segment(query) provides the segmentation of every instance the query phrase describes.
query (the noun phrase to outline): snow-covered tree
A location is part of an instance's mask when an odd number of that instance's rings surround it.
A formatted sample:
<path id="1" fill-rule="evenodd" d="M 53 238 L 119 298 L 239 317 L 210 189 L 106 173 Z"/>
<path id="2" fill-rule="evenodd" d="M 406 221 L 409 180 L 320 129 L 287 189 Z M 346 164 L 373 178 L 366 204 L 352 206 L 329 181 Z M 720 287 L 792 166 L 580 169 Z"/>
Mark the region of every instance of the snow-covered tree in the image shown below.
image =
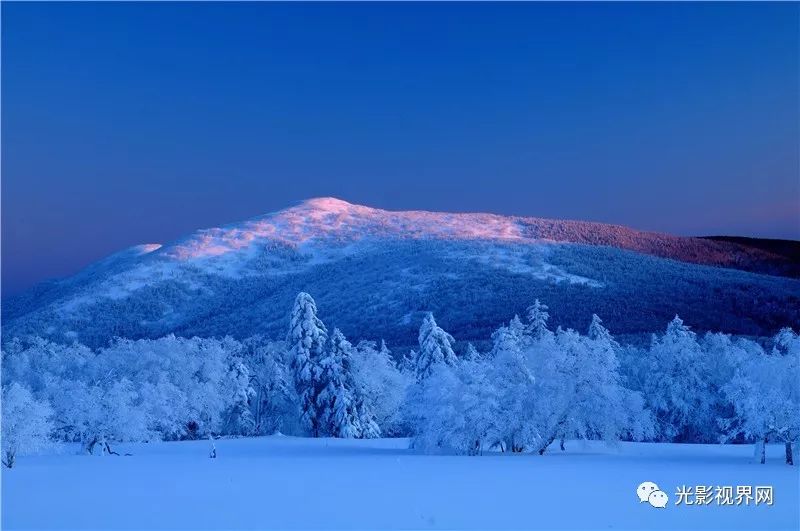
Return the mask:
<path id="1" fill-rule="evenodd" d="M 506 432 L 508 417 L 500 414 L 503 410 L 502 395 L 493 378 L 493 360 L 477 357 L 461 361 L 456 368 L 457 374 L 461 382 L 461 394 L 457 397 L 461 404 L 460 408 L 463 412 L 465 429 L 460 438 L 449 443 L 454 447 L 469 455 L 476 455 L 501 443 Z"/>
<path id="2" fill-rule="evenodd" d="M 414 421 L 414 446 L 426 450 L 448 448 L 461 453 L 473 453 L 494 445 L 517 453 L 531 448 L 542 453 L 554 440 L 572 437 L 611 440 L 626 438 L 640 439 L 652 435 L 652 420 L 644 409 L 642 397 L 622 385 L 616 353 L 619 346 L 596 316 L 590 328 L 591 339 L 571 330 L 552 332 L 547 327 L 546 308 L 540 302 L 532 306 L 532 326 L 526 326 L 516 317 L 492 335 L 493 344 L 487 359 L 461 360 L 453 365 L 441 363 L 435 365 L 435 375 L 417 382 L 414 393 L 409 394 L 410 416 Z"/>
<path id="3" fill-rule="evenodd" d="M 439 424 L 449 419 L 447 410 L 433 411 L 428 408 L 444 408 L 434 401 L 447 395 L 441 394 L 448 384 L 457 385 L 458 379 L 451 369 L 459 362 L 451 346 L 455 339 L 437 325 L 432 313 L 427 313 L 420 328 L 419 335 L 419 352 L 413 353 L 413 371 L 416 383 L 408 387 L 401 415 L 415 436 L 412 440 L 412 446 L 417 445 L 427 450 L 441 446 L 443 442 L 442 428 Z M 429 382 L 430 377 L 434 380 Z"/>
<path id="4" fill-rule="evenodd" d="M 272 434 L 277 431 L 285 433 L 303 433 L 298 429 L 297 408 L 297 397 L 288 359 L 289 354 L 286 343 L 281 341 L 270 341 L 257 335 L 244 341 L 245 358 L 251 377 L 251 384 L 256 394 L 251 400 L 256 432 L 260 434 Z"/>
<path id="5" fill-rule="evenodd" d="M 291 348 L 292 368 L 296 390 L 299 402 L 301 425 L 314 437 L 320 436 L 320 426 L 317 409 L 317 398 L 321 390 L 320 376 L 321 372 L 320 362 L 323 357 L 328 337 L 326 327 L 317 316 L 317 308 L 314 300 L 308 293 L 302 292 L 297 295 L 290 317 L 290 328 L 287 340 Z"/>
<path id="6" fill-rule="evenodd" d="M 463 407 L 460 401 L 463 385 L 452 365 L 445 363 L 436 363 L 431 366 L 429 372 L 425 378 L 417 381 L 409 390 L 404 407 L 404 415 L 412 430 L 411 448 L 427 453 L 433 453 L 453 451 L 461 452 L 454 440 L 463 440 L 463 434 L 467 429 Z"/>
<path id="7" fill-rule="evenodd" d="M 48 403 L 36 399 L 29 390 L 15 382 L 2 387 L 2 464 L 10 469 L 14 466 L 17 455 L 36 451 L 48 444 L 53 427 L 51 422 L 52 410 Z"/>
<path id="8" fill-rule="evenodd" d="M 537 339 L 549 332 L 547 324 L 549 319 L 548 307 L 540 302 L 537 298 L 533 305 L 527 309 L 527 315 L 529 323 L 528 327 L 533 337 Z"/>
<path id="9" fill-rule="evenodd" d="M 453 350 L 452 345 L 454 341 L 453 337 L 438 326 L 434 318 L 433 314 L 429 312 L 425 317 L 419 331 L 419 351 L 415 359 L 415 373 L 418 380 L 421 380 L 430 375 L 432 370 L 435 365 L 442 363 L 452 366 L 456 364 L 457 358 Z"/>
<path id="10" fill-rule="evenodd" d="M 771 441 L 785 443 L 785 457 L 787 464 L 793 465 L 796 452 L 793 446 L 800 438 L 800 358 L 800 339 L 789 329 L 784 329 L 774 339 L 775 346 L 770 354 L 763 353 L 748 356 L 740 360 L 735 370 L 734 376 L 724 389 L 735 408 L 736 416 L 734 426 L 737 431 L 756 443 L 761 463 L 765 462 L 764 444 Z"/>
<path id="11" fill-rule="evenodd" d="M 321 390 L 317 398 L 317 411 L 320 433 L 342 438 L 355 438 L 360 437 L 362 430 L 353 380 L 351 359 L 353 347 L 338 329 L 334 329 L 333 333 L 330 338 L 330 345 L 320 363 L 321 371 L 320 380 Z"/>
<path id="12" fill-rule="evenodd" d="M 420 451 L 430 453 L 449 452 L 468 455 L 478 455 L 483 451 L 496 445 L 503 437 L 503 418 L 497 414 L 502 409 L 501 398 L 492 380 L 494 374 L 491 360 L 479 359 L 475 360 L 458 360 L 455 366 L 443 363 L 434 365 L 429 376 L 415 384 L 415 392 L 409 394 L 408 415 L 413 431 L 412 447 Z"/>
<path id="13" fill-rule="evenodd" d="M 532 389 L 536 380 L 530 366 L 530 359 L 532 340 L 527 329 L 516 315 L 507 326 L 502 326 L 492 334 L 493 346 L 490 354 L 492 374 L 488 382 L 495 387 L 501 407 L 495 412 L 502 427 L 502 447 L 513 452 L 523 451 L 527 444 L 531 443 L 535 429 L 531 421 L 533 411 L 536 406 L 532 401 Z"/>
<path id="14" fill-rule="evenodd" d="M 378 352 L 380 356 L 386 359 L 391 359 L 392 354 L 386 343 L 383 339 L 382 340 L 381 338 Z"/>
<path id="15" fill-rule="evenodd" d="M 602 320 L 594 313 L 586 340 L 589 353 L 586 358 L 588 367 L 583 367 L 583 371 L 588 377 L 588 385 L 577 389 L 585 394 L 587 400 L 578 400 L 588 409 L 597 411 L 601 415 L 587 417 L 585 434 L 593 433 L 606 440 L 615 440 L 623 437 L 632 440 L 651 439 L 655 434 L 655 423 L 651 412 L 646 409 L 644 399 L 640 392 L 626 387 L 621 373 L 620 360 L 621 346 L 602 324 Z M 577 363 L 582 364 L 582 360 L 578 358 Z"/>
<path id="16" fill-rule="evenodd" d="M 715 412 L 714 402 L 715 396 L 710 385 L 711 375 L 705 351 L 698 342 L 695 335 L 677 315 L 670 323 L 662 336 L 653 336 L 646 362 L 641 368 L 643 372 L 639 379 L 642 384 L 641 390 L 649 408 L 654 414 L 658 433 L 666 440 L 706 442 L 717 437 L 718 418 Z"/>
<path id="17" fill-rule="evenodd" d="M 492 334 L 492 347 L 490 355 L 495 357 L 502 353 L 522 351 L 530 342 L 531 338 L 527 327 L 521 321 L 516 314 L 507 326 L 502 326 Z"/>
<path id="18" fill-rule="evenodd" d="M 97 382 L 127 378 L 132 384 L 137 406 L 145 416 L 149 430 L 168 438 L 198 438 L 224 431 L 237 395 L 232 388 L 232 371 L 241 354 L 241 344 L 231 339 L 180 338 L 171 335 L 155 340 L 118 340 L 98 353 L 98 372 L 93 378 L 84 380 L 90 386 Z"/>
<path id="19" fill-rule="evenodd" d="M 256 430 L 256 423 L 250 407 L 250 401 L 257 395 L 251 385 L 251 377 L 249 368 L 239 358 L 234 358 L 231 363 L 230 369 L 227 375 L 228 384 L 227 388 L 229 393 L 228 400 L 231 404 L 227 410 L 224 432 L 237 435 L 252 435 Z"/>
<path id="20" fill-rule="evenodd" d="M 537 300 L 529 312 L 529 325 L 525 326 L 515 317 L 508 326 L 502 327 L 493 335 L 493 378 L 503 406 L 497 415 L 503 419 L 504 446 L 512 451 L 534 449 L 542 453 L 556 439 L 563 441 L 568 437 L 614 440 L 624 437 L 641 438 L 647 434 L 651 425 L 648 416 L 643 410 L 641 397 L 622 386 L 615 350 L 618 346 L 596 315 L 590 327 L 591 339 L 570 330 L 549 331 L 547 307 Z"/>
<path id="21" fill-rule="evenodd" d="M 464 360 L 469 361 L 477 361 L 481 358 L 481 354 L 471 342 L 468 343 L 465 351 L 463 355 Z"/>
<path id="22" fill-rule="evenodd" d="M 800 440 L 800 385 L 797 385 L 800 380 L 800 334 L 794 333 L 791 328 L 784 328 L 776 335 L 773 355 L 782 357 L 782 375 L 776 382 L 776 386 L 780 388 L 784 399 L 778 402 L 775 413 L 773 426 L 776 440 L 784 442 L 786 464 L 793 465 L 796 457 L 800 452 L 797 445 Z"/>
<path id="23" fill-rule="evenodd" d="M 541 387 L 537 384 L 534 389 L 542 388 L 542 394 L 536 394 L 538 404 L 544 404 L 541 408 L 550 412 L 541 416 L 540 431 L 544 437 L 538 452 L 543 453 L 552 442 L 558 438 L 563 442 L 565 438 L 599 439 L 614 441 L 626 436 L 637 440 L 653 434 L 652 421 L 643 408 L 643 401 L 640 395 L 623 387 L 619 373 L 616 353 L 617 343 L 602 325 L 600 319 L 595 316 L 590 331 L 594 339 L 580 335 L 572 330 L 559 330 L 556 334 L 554 355 L 548 355 L 547 351 L 539 351 L 543 356 L 537 365 L 539 375 L 543 374 Z M 545 373 L 549 367 L 556 370 Z"/>
<path id="24" fill-rule="evenodd" d="M 352 365 L 355 382 L 364 400 L 366 410 L 371 410 L 374 414 L 374 419 L 381 432 L 386 436 L 395 436 L 403 434 L 404 428 L 400 410 L 406 390 L 412 379 L 407 373 L 402 373 L 397 367 L 386 344 L 382 341 L 380 349 L 376 349 L 375 343 L 371 341 L 360 341 L 352 353 Z"/>
<path id="25" fill-rule="evenodd" d="M 402 373 L 407 374 L 415 375 L 416 362 L 417 354 L 415 350 L 411 349 L 408 353 L 404 354 L 399 364 L 399 368 Z"/>
<path id="26" fill-rule="evenodd" d="M 54 436 L 69 441 L 80 441 L 88 452 L 102 447 L 106 451 L 114 441 L 148 438 L 149 432 L 147 427 L 145 411 L 138 402 L 139 396 L 130 380 L 120 376 L 113 357 L 99 356 L 84 347 L 73 345 L 57 345 L 38 338 L 32 338 L 16 345 L 4 358 L 4 377 L 30 385 L 30 389 L 36 399 L 48 403 L 53 410 L 52 420 Z M 132 358 L 131 363 L 139 361 Z"/>
<path id="27" fill-rule="evenodd" d="M 72 436 L 81 442 L 84 451 L 89 454 L 99 455 L 114 454 L 112 446 L 115 442 L 144 441 L 154 438 L 154 434 L 149 430 L 146 413 L 139 403 L 137 394 L 131 381 L 123 379 L 119 381 L 110 380 L 90 383 L 70 381 L 63 382 L 64 393 L 61 399 L 61 408 L 65 413 L 65 420 L 69 423 L 68 429 Z"/>
<path id="28" fill-rule="evenodd" d="M 68 441 L 81 441 L 94 450 L 104 447 L 101 443 L 104 437 L 109 445 L 113 442 L 157 438 L 168 439 L 203 436 L 225 430 L 224 422 L 235 401 L 232 372 L 233 362 L 239 355 L 240 347 L 237 341 L 168 336 L 155 340 L 117 340 L 96 353 L 80 345 L 59 345 L 37 338 L 13 342 L 3 353 L 3 382 L 18 381 L 29 387 L 35 398 L 48 402 L 53 409 L 54 437 Z M 114 417 L 126 422 L 116 426 Z"/>
<path id="29" fill-rule="evenodd" d="M 600 318 L 597 314 L 592 314 L 592 319 L 588 329 L 587 336 L 590 340 L 597 341 L 605 348 L 609 348 L 613 350 L 617 350 L 621 347 L 614 339 L 609 330 L 604 327 Z"/>
<path id="30" fill-rule="evenodd" d="M 20 383 L 30 390 L 35 397 L 51 404 L 54 409 L 53 421 L 56 426 L 60 423 L 58 404 L 61 392 L 56 385 L 62 380 L 77 380 L 94 376 L 98 371 L 99 364 L 95 353 L 83 345 L 77 344 L 59 344 L 35 336 L 22 339 L 15 338 L 3 344 L 2 375 L 4 385 L 13 382 Z"/>
<path id="31" fill-rule="evenodd" d="M 16 383 L 35 403 L 52 409 L 47 431 L 53 439 L 82 443 L 87 453 L 112 453 L 114 443 L 155 439 L 206 438 L 222 434 L 283 433 L 359 437 L 410 435 L 418 449 L 473 454 L 492 448 L 543 451 L 554 441 L 572 437 L 610 440 L 652 437 L 654 422 L 661 439 L 694 442 L 716 441 L 723 432 L 730 439 L 785 443 L 788 462 L 794 461 L 799 434 L 798 335 L 788 329 L 780 332 L 766 350 L 755 341 L 707 332 L 700 340 L 677 316 L 663 334 L 654 336 L 649 348 L 621 347 L 595 314 L 585 337 L 571 330 L 549 330 L 547 307 L 537 301 L 530 307 L 525 324 L 516 316 L 492 335 L 492 346 L 481 354 L 470 344 L 461 358 L 455 356 L 452 337 L 426 315 L 419 332 L 419 355 L 412 350 L 398 369 L 386 345 L 363 340 L 354 348 L 338 330 L 329 337 L 310 296 L 301 292 L 293 308 L 287 341 L 272 341 L 258 336 L 246 340 L 167 337 L 137 340 L 118 339 L 94 351 L 80 344 L 60 344 L 40 338 L 11 339 L 3 343 L 2 378 L 4 396 Z M 3 441 L 3 460 L 14 459 L 7 451 Z M 3 409 L 14 400 L 4 398 Z M 33 448 L 23 443 L 18 451 Z"/>
<path id="32" fill-rule="evenodd" d="M 739 428 L 739 419 L 737 415 L 735 406 L 724 389 L 734 377 L 738 366 L 751 358 L 764 355 L 764 349 L 759 343 L 745 338 L 735 338 L 727 334 L 707 332 L 699 342 L 705 354 L 703 362 L 710 410 L 715 421 L 704 430 L 697 429 L 696 431 L 705 434 L 697 441 L 718 442 L 724 442 L 728 440 L 741 438 L 743 434 Z"/>

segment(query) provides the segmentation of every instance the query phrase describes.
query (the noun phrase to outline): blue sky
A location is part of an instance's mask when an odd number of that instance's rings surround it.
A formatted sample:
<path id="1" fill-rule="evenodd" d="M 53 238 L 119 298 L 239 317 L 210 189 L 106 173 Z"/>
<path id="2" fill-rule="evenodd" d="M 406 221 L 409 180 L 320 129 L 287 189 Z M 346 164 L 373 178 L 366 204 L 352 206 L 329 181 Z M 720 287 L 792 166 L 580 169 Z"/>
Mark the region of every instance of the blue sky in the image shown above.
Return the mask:
<path id="1" fill-rule="evenodd" d="M 302 198 L 330 195 L 380 208 L 491 212 L 600 221 L 680 234 L 724 234 L 800 238 L 798 156 L 798 4 L 574 4 L 401 4 L 111 3 L 2 3 L 2 273 L 4 293 L 14 293 L 48 277 L 70 274 L 92 261 L 132 244 L 168 241 L 197 228 L 232 222 L 291 205 Z"/>

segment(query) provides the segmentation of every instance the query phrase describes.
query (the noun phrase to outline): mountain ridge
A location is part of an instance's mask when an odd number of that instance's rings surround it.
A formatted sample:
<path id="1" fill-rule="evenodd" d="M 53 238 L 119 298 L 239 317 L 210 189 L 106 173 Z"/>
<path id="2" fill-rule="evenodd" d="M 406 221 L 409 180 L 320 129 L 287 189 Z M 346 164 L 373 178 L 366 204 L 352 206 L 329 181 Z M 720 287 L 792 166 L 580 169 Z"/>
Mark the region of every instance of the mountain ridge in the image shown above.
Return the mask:
<path id="1" fill-rule="evenodd" d="M 621 225 L 589 221 L 552 219 L 535 217 L 486 213 L 451 213 L 420 210 L 391 211 L 354 204 L 334 197 L 318 197 L 299 202 L 296 206 L 257 216 L 241 222 L 203 229 L 167 244 L 145 244 L 128 248 L 152 247 L 148 252 L 158 251 L 178 259 L 206 258 L 246 249 L 249 245 L 271 240 L 291 245 L 301 245 L 310 241 L 327 239 L 337 234 L 343 242 L 370 237 L 424 238 L 496 240 L 533 243 L 538 240 L 611 246 L 677 260 L 784 276 L 800 276 L 796 263 L 784 254 L 741 243 L 744 238 L 730 237 L 687 237 L 658 232 L 638 230 Z M 307 219 L 315 222 L 316 233 L 308 231 Z M 334 228 L 319 222 L 337 222 Z M 358 233 L 355 229 L 367 229 L 374 230 Z"/>
<path id="2" fill-rule="evenodd" d="M 280 334 L 287 305 L 298 290 L 311 291 L 348 332 L 375 338 L 374 333 L 409 344 L 420 313 L 434 309 L 441 321 L 472 340 L 521 311 L 537 297 L 551 305 L 558 324 L 578 326 L 596 312 L 624 334 L 654 331 L 677 312 L 696 318 L 698 327 L 758 335 L 799 320 L 792 301 L 800 300 L 800 282 L 793 278 L 795 263 L 785 257 L 736 243 L 640 231 L 616 225 L 481 213 L 440 213 L 424 211 L 386 211 L 326 197 L 307 200 L 294 206 L 234 224 L 198 230 L 169 244 L 141 244 L 96 262 L 75 275 L 43 285 L 10 300 L 3 308 L 5 335 L 38 334 L 67 341 L 76 339 L 100 345 L 115 336 L 148 337 L 172 333 L 206 335 Z M 384 312 L 378 326 L 357 311 Z M 630 313 L 638 298 L 640 316 Z M 767 302 L 769 310 L 753 306 Z M 681 292 L 675 299 L 669 290 Z"/>

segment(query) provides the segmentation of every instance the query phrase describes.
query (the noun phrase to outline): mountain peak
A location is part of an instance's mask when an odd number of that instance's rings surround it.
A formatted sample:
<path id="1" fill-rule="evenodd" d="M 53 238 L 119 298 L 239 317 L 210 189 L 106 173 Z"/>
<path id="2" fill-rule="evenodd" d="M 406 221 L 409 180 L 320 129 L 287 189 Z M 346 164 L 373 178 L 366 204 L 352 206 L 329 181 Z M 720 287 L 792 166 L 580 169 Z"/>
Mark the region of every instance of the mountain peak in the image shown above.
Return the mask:
<path id="1" fill-rule="evenodd" d="M 344 323 L 353 333 L 375 328 L 374 316 L 379 313 L 384 326 L 377 336 L 399 341 L 413 340 L 415 312 L 434 311 L 466 339 L 487 336 L 490 330 L 475 329 L 475 315 L 493 326 L 545 294 L 556 315 L 568 316 L 589 302 L 625 333 L 643 333 L 653 322 L 679 313 L 700 328 L 721 329 L 723 320 L 733 324 L 730 330 L 756 335 L 776 322 L 792 320 L 789 298 L 800 296 L 799 281 L 679 263 L 684 262 L 774 274 L 797 275 L 797 265 L 787 258 L 728 242 L 642 232 L 615 225 L 488 214 L 385 210 L 358 205 L 332 197 L 318 197 L 301 202 L 291 207 L 233 224 L 201 230 L 164 246 L 146 245 L 124 251 L 92 265 L 75 276 L 21 296 L 3 313 L 13 335 L 40 334 L 49 329 L 70 331 L 64 340 L 104 341 L 123 330 L 136 338 L 170 333 L 223 335 L 233 332 L 279 334 L 285 324 L 283 310 L 300 290 L 312 293 L 323 307 L 345 309 Z M 647 307 L 664 310 L 637 321 L 622 315 L 630 293 L 640 294 Z M 751 304 L 754 296 L 774 308 L 754 325 L 731 310 Z M 708 304 L 698 304 L 697 291 L 680 287 L 701 285 Z M 717 307 L 712 304 L 720 292 L 730 293 Z M 566 319 L 562 324 L 583 327 L 587 323 Z"/>
<path id="2" fill-rule="evenodd" d="M 304 200 L 299 204 L 302 206 L 324 211 L 335 212 L 347 211 L 355 207 L 358 208 L 367 208 L 352 204 L 348 202 L 335 197 L 317 197 Z"/>

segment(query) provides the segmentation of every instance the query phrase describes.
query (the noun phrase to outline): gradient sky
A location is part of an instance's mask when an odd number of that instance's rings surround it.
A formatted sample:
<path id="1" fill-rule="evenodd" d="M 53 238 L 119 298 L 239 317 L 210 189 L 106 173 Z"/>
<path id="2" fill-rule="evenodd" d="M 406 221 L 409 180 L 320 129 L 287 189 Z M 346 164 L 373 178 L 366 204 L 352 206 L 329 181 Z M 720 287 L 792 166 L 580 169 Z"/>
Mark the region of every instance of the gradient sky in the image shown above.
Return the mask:
<path id="1" fill-rule="evenodd" d="M 361 4 L 148 3 L 18 4 L 2 2 L 2 277 L 4 294 L 15 293 L 42 279 L 70 274 L 98 258 L 134 244 L 169 241 L 195 229 L 233 222 L 291 205 L 302 198 L 332 195 L 354 202 L 386 208 L 492 212 L 619 223 L 637 228 L 692 235 L 721 234 L 800 238 L 798 4 Z"/>

